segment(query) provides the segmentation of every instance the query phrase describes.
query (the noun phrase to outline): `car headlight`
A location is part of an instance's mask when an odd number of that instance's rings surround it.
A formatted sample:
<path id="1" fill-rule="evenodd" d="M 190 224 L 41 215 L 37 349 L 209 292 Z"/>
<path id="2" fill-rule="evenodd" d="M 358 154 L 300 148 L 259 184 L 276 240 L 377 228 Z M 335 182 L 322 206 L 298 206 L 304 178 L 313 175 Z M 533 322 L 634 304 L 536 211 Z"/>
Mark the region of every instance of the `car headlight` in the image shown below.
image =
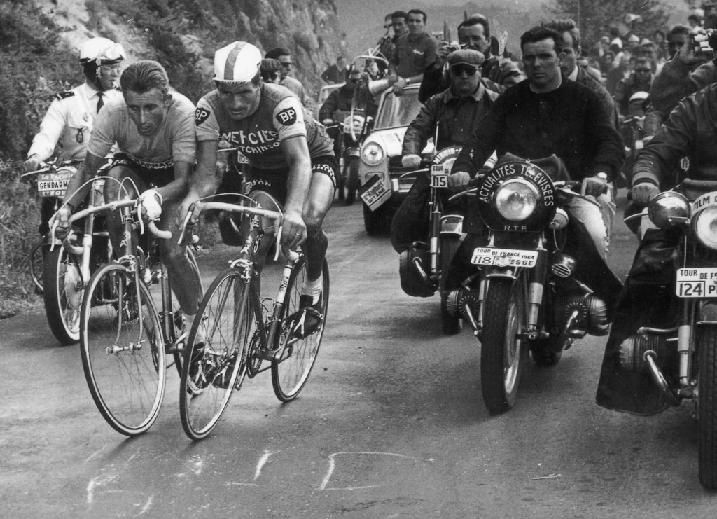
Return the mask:
<path id="1" fill-rule="evenodd" d="M 651 221 L 659 228 L 666 228 L 673 227 L 688 220 L 690 213 L 690 204 L 686 197 L 679 193 L 671 191 L 667 191 L 659 194 L 651 200 L 648 209 L 648 215 Z"/>
<path id="2" fill-rule="evenodd" d="M 522 179 L 514 179 L 504 182 L 497 190 L 495 196 L 496 206 L 500 214 L 509 221 L 522 221 L 528 218 L 535 211 L 539 195 L 538 190 L 530 183 Z"/>
<path id="3" fill-rule="evenodd" d="M 693 218 L 691 223 L 694 234 L 702 244 L 711 249 L 717 249 L 717 206 L 709 206 L 697 213 Z"/>
<path id="4" fill-rule="evenodd" d="M 366 165 L 371 166 L 375 166 L 379 164 L 384 160 L 385 154 L 383 149 L 378 143 L 374 142 L 367 142 L 363 147 L 361 153 L 361 159 Z"/>

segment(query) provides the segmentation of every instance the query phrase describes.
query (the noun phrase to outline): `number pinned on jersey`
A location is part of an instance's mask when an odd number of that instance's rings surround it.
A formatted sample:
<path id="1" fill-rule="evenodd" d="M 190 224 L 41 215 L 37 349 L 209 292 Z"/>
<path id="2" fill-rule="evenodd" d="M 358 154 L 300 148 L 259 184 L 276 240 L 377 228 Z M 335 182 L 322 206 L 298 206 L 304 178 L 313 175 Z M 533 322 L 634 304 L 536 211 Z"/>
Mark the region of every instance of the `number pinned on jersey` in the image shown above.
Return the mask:
<path id="1" fill-rule="evenodd" d="M 282 110 L 277 113 L 276 116 L 277 121 L 282 125 L 287 126 L 294 124 L 297 120 L 297 114 L 296 110 L 292 107 L 287 108 Z"/>
<path id="2" fill-rule="evenodd" d="M 195 111 L 195 125 L 199 125 L 206 121 L 209 116 L 210 116 L 210 112 L 207 110 L 203 108 L 198 107 Z"/>

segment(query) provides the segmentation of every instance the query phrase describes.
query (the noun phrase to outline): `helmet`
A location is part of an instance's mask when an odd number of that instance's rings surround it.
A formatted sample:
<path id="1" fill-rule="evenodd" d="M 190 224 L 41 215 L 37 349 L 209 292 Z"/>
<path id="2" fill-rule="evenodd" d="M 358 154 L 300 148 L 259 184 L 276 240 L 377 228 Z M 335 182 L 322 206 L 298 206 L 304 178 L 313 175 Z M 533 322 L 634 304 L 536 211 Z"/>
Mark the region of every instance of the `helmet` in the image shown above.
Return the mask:
<path id="1" fill-rule="evenodd" d="M 252 80 L 259 72 L 262 59 L 261 53 L 257 47 L 247 42 L 240 41 L 236 41 L 216 51 L 214 58 L 214 80 L 220 82 L 247 82 Z"/>
<path id="2" fill-rule="evenodd" d="M 86 41 L 80 46 L 80 62 L 84 64 L 94 62 L 97 66 L 105 64 L 115 63 L 124 59 L 125 52 L 121 44 L 117 43 L 105 38 L 97 37 Z"/>

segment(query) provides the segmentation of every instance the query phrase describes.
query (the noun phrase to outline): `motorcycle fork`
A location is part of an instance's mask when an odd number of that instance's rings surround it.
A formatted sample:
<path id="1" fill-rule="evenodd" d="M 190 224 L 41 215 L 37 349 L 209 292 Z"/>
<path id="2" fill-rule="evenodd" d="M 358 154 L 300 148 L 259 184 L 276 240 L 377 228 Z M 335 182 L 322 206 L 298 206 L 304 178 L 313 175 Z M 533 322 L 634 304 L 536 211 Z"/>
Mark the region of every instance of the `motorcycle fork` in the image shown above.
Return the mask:
<path id="1" fill-rule="evenodd" d="M 696 321 L 697 302 L 685 299 L 681 305 L 681 314 L 678 326 L 677 339 L 679 382 L 681 388 L 689 387 L 690 383 L 692 368 L 691 364 L 694 351 L 694 344 L 693 325 Z"/>
<path id="2" fill-rule="evenodd" d="M 439 263 L 440 253 L 440 231 L 441 211 L 436 188 L 431 187 L 430 212 L 430 241 L 429 245 L 430 257 L 430 275 L 431 281 L 437 280 L 440 275 Z"/>
<path id="3" fill-rule="evenodd" d="M 548 275 L 548 257 L 541 243 L 538 249 L 538 255 L 535 267 L 528 272 L 528 287 L 526 300 L 527 304 L 526 327 L 525 334 L 527 339 L 534 340 L 538 339 L 541 331 L 539 325 L 540 312 L 544 297 L 544 293 L 545 281 Z"/>

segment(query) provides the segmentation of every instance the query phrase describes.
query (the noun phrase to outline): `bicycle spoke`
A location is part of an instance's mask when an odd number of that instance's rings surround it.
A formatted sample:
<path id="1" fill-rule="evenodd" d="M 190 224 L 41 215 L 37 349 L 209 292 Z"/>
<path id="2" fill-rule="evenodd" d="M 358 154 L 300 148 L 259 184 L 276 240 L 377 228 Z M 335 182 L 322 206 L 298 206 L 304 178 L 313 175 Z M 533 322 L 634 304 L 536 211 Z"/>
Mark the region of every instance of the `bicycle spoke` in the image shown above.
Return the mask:
<path id="1" fill-rule="evenodd" d="M 133 274 L 120 265 L 108 265 L 95 272 L 82 305 L 81 333 L 83 365 L 86 378 L 97 407 L 111 426 L 123 434 L 134 435 L 147 431 L 157 417 L 163 396 L 166 373 L 166 363 L 160 324 L 149 293 L 145 285 L 136 281 Z"/>

